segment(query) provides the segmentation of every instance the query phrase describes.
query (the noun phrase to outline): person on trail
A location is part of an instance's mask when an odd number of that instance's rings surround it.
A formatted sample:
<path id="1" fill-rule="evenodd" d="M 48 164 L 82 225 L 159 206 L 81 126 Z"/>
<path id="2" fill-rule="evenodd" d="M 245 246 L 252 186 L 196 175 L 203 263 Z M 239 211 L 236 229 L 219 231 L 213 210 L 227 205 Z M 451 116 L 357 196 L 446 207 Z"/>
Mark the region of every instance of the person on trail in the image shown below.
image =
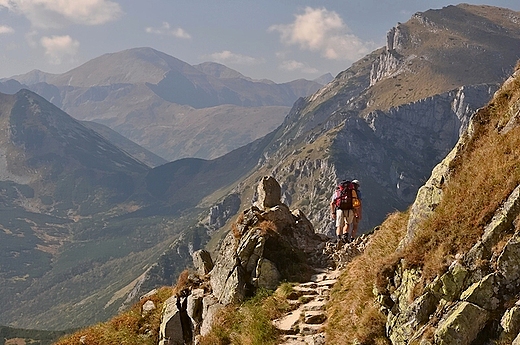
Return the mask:
<path id="1" fill-rule="evenodd" d="M 354 217 L 352 224 L 351 231 L 351 240 L 353 241 L 356 237 L 358 229 L 359 222 L 361 221 L 362 217 L 362 197 L 360 189 L 359 190 L 360 186 L 359 180 L 355 179 L 352 182 L 356 191 L 357 197 L 359 200 L 359 206 L 355 208 L 355 212 Z"/>
<path id="2" fill-rule="evenodd" d="M 337 240 L 339 242 L 347 243 L 350 241 L 349 234 L 349 224 L 354 222 L 354 219 L 357 214 L 357 207 L 359 206 L 359 202 L 355 188 L 353 183 L 344 179 L 336 188 L 332 196 L 330 205 L 331 213 L 331 217 L 335 220 Z"/>

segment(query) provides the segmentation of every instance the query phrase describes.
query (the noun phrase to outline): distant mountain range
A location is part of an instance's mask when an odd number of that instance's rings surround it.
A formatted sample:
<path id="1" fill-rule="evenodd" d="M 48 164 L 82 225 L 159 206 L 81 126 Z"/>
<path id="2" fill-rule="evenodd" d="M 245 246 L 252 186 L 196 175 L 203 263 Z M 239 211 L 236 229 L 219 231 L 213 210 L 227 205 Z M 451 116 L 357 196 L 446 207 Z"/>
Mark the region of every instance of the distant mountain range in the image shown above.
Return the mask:
<path id="1" fill-rule="evenodd" d="M 288 83 L 278 84 L 268 80 L 253 80 L 223 65 L 209 62 L 193 66 L 173 57 L 150 48 L 135 48 L 98 57 L 66 73 L 56 75 L 35 71 L 3 80 L 0 86 L 0 92 L 13 93 L 22 88 L 27 88 L 41 95 L 76 119 L 96 122 L 107 126 L 151 152 L 169 161 L 185 157 L 215 158 L 253 141 L 270 132 L 279 125 L 296 99 L 310 95 L 333 78 L 330 74 L 320 77 L 320 81 L 296 80 Z"/>
<path id="2" fill-rule="evenodd" d="M 0 322 L 10 326 L 61 329 L 92 324 L 116 312 L 118 308 L 157 284 L 167 284 L 192 261 L 189 253 L 210 241 L 210 249 L 229 228 L 222 225 L 256 199 L 254 187 L 264 175 L 273 175 L 282 186 L 282 200 L 292 208 L 301 208 L 319 232 L 330 234 L 334 226 L 329 218 L 329 198 L 338 178 L 360 179 L 365 209 L 360 231 L 373 230 L 393 209 L 406 210 L 435 165 L 451 150 L 475 110 L 487 103 L 501 82 L 509 75 L 520 56 L 520 13 L 504 9 L 463 4 L 419 13 L 389 31 L 387 45 L 365 56 L 309 97 L 298 98 L 281 124 L 267 134 L 215 159 L 183 158 L 151 169 L 71 117 L 39 96 L 26 90 L 0 98 L 0 165 L 3 213 L 0 235 L 0 302 L 3 306 Z M 230 85 L 254 83 L 219 65 L 190 66 L 150 49 L 138 49 L 121 52 L 119 67 L 112 53 L 99 58 L 97 66 L 105 64 L 117 72 L 105 75 L 90 64 L 56 77 L 34 72 L 23 77 L 37 82 L 30 86 L 66 109 L 76 103 L 76 118 L 90 121 L 99 113 L 98 121 L 114 128 L 141 128 L 141 137 L 166 142 L 165 147 L 175 145 L 149 124 L 171 126 L 163 131 L 172 134 L 172 126 L 183 121 L 184 132 L 192 114 L 229 107 L 231 113 L 236 105 L 221 105 L 197 110 L 194 104 L 182 105 L 165 100 L 158 90 L 176 90 L 173 75 L 183 74 L 183 93 L 167 96 L 194 102 L 197 93 L 205 103 L 232 93 L 235 100 L 254 102 L 253 93 L 235 91 Z M 270 97 L 258 91 L 268 83 L 255 84 L 259 105 Z M 24 79 L 4 81 L 1 87 L 16 89 Z M 189 144 L 210 136 L 206 130 L 197 137 L 190 131 Z M 135 75 L 123 73 L 131 61 L 136 63 Z M 212 133 L 219 148 L 222 127 Z M 109 100 L 118 104 L 118 112 L 110 113 Z M 228 207 L 231 198 L 242 206 Z M 232 75 L 228 84 L 220 79 Z"/>

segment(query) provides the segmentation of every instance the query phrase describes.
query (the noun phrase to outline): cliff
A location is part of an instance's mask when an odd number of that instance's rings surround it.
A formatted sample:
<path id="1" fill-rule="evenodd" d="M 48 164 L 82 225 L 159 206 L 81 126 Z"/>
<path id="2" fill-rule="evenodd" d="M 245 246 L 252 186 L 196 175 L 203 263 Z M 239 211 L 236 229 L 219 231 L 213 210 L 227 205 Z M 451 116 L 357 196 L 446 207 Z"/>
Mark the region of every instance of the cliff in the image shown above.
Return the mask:
<path id="1" fill-rule="evenodd" d="M 421 187 L 410 211 L 402 215 L 399 224 L 390 231 L 390 221 L 385 222 L 373 236 L 393 238 L 394 251 L 386 248 L 386 258 L 372 263 L 371 291 L 360 292 L 358 288 L 354 288 L 366 301 L 377 300 L 379 307 L 363 309 L 359 306 L 331 307 L 335 327 L 341 326 L 346 307 L 356 311 L 357 331 L 337 332 L 331 330 L 330 344 L 339 344 L 340 337 L 346 337 L 350 343 L 372 343 L 376 341 L 389 344 L 457 344 L 520 343 L 520 321 L 518 317 L 519 273 L 518 227 L 520 216 L 520 155 L 519 144 L 520 74 L 518 69 L 495 94 L 491 102 L 476 113 L 467 130 L 447 157 L 433 169 L 430 179 Z M 364 277 L 350 276 L 369 257 L 365 254 L 349 267 L 352 271 L 345 274 L 342 285 Z M 340 287 L 332 299 L 347 300 L 354 292 Z M 373 317 L 370 324 L 361 317 L 370 310 Z M 367 332 L 368 326 L 378 331 Z"/>

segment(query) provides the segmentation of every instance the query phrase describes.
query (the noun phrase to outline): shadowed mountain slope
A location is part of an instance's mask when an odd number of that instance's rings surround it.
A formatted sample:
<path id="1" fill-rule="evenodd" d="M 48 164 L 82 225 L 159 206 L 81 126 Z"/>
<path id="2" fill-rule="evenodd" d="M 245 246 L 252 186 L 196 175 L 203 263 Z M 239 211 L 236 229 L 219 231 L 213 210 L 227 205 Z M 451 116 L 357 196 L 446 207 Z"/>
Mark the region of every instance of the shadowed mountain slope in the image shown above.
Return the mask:
<path id="1" fill-rule="evenodd" d="M 0 323 L 21 327 L 44 329 L 60 329 L 82 326 L 104 319 L 134 298 L 126 295 L 144 282 L 138 278 L 151 269 L 173 242 L 180 242 L 175 252 L 181 254 L 167 271 L 174 278 L 186 265 L 189 258 L 189 240 L 197 249 L 207 238 L 207 233 L 189 235 L 190 229 L 194 229 L 198 212 L 197 206 L 207 194 L 226 189 L 256 165 L 270 137 L 252 143 L 216 160 L 184 159 L 152 169 L 136 160 L 41 97 L 27 90 L 22 90 L 14 95 L 0 94 L 0 230 L 0 303 L 3 307 Z"/>
<path id="2" fill-rule="evenodd" d="M 167 161 L 147 150 L 121 135 L 108 127 L 98 123 L 90 121 L 82 121 L 81 123 L 86 127 L 92 129 L 108 141 L 110 142 L 123 151 L 128 153 L 133 157 L 151 167 L 155 167 L 167 163 Z"/>

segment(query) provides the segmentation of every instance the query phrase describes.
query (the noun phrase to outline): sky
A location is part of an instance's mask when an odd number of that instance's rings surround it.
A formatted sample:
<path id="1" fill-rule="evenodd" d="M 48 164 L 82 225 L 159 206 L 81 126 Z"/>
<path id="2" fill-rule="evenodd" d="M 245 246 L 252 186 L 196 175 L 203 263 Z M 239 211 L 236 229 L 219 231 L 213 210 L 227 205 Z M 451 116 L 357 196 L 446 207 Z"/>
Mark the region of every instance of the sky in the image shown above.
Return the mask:
<path id="1" fill-rule="evenodd" d="M 50 73 L 63 73 L 101 55 L 139 47 L 150 47 L 193 65 L 208 61 L 219 62 L 253 79 L 269 79 L 278 83 L 304 78 L 312 80 L 330 72 L 334 76 L 371 51 L 385 45 L 387 32 L 399 22 L 407 22 L 414 13 L 460 3 L 441 0 L 203 0 L 0 0 L 0 78 L 23 74 L 35 69 Z M 498 6 L 520 11 L 520 0 L 469 1 L 465 3 Z"/>

